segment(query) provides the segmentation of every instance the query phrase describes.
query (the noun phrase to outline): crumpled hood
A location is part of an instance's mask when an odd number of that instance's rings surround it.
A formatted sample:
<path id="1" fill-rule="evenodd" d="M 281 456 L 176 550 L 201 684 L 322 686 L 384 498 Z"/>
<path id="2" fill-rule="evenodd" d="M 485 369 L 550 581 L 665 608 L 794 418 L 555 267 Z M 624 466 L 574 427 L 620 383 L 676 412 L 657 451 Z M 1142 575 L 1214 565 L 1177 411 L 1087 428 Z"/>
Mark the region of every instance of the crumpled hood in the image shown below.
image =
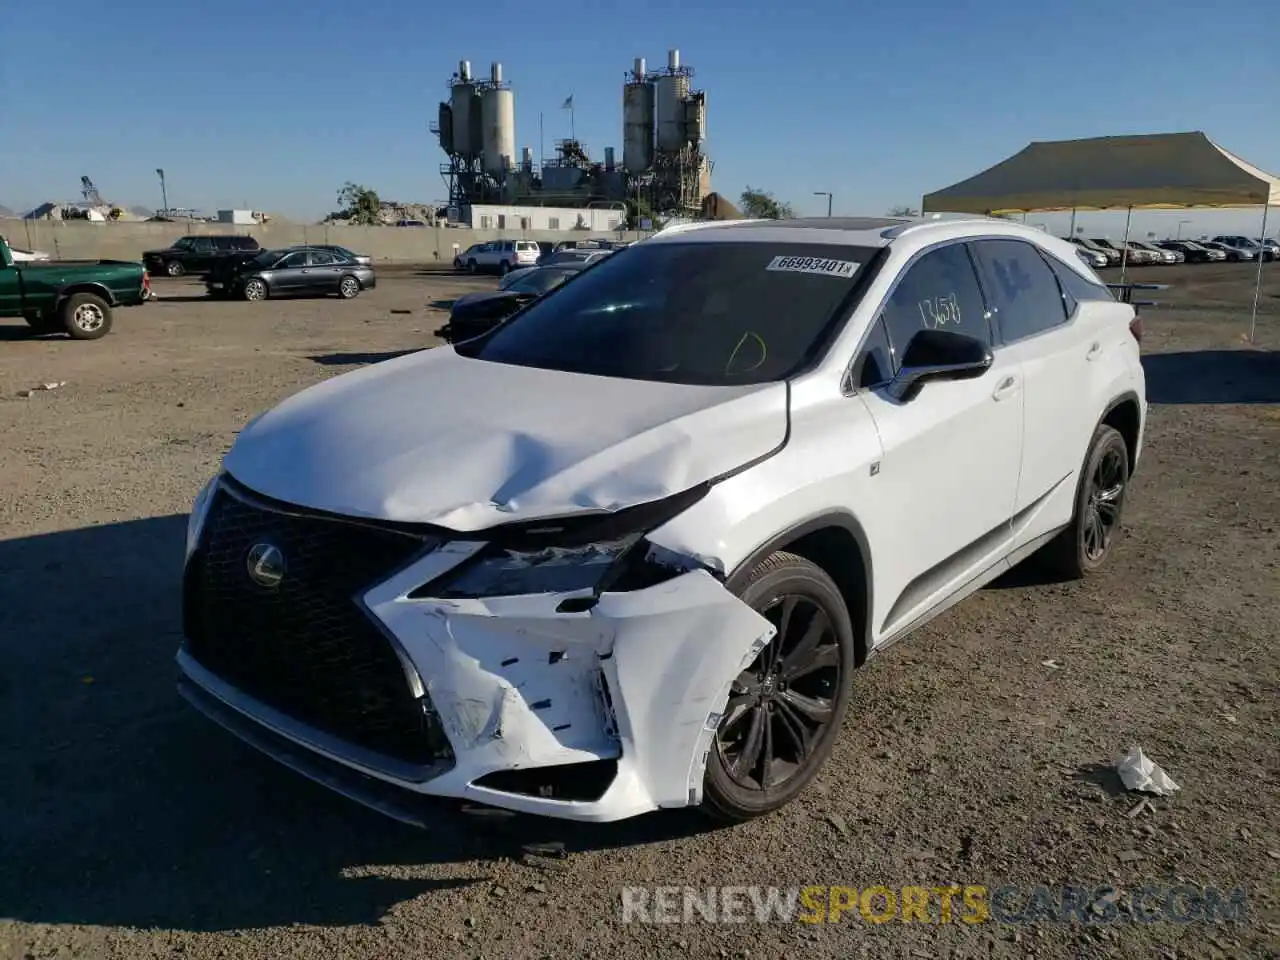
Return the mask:
<path id="1" fill-rule="evenodd" d="M 352 516 L 434 524 L 462 532 L 481 530 L 500 523 L 593 511 L 614 511 L 678 493 L 771 453 L 782 445 L 787 433 L 787 388 L 784 383 L 726 387 L 689 386 L 580 375 L 467 359 L 446 346 L 422 351 L 330 379 L 293 396 L 245 427 L 225 460 L 225 468 L 237 480 L 261 494 L 290 503 Z"/>

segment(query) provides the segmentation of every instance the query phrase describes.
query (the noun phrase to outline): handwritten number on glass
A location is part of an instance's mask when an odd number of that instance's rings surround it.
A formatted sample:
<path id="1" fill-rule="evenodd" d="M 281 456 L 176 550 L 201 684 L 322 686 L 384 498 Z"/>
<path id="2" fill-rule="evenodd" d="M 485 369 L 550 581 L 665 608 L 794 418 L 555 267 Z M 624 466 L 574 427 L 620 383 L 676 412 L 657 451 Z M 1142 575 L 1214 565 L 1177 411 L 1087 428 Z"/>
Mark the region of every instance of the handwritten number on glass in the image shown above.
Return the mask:
<path id="1" fill-rule="evenodd" d="M 955 291 L 945 296 L 921 300 L 918 304 L 923 323 L 925 328 L 938 329 L 949 325 L 960 326 L 962 322 L 961 312 Z"/>

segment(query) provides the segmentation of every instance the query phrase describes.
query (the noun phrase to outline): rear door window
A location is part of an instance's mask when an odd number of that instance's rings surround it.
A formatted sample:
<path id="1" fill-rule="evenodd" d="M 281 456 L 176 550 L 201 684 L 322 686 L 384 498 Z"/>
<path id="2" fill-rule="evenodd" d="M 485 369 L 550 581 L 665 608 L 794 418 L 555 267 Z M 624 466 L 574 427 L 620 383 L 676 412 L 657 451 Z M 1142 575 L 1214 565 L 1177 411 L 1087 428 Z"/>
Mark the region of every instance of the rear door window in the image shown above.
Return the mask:
<path id="1" fill-rule="evenodd" d="M 995 310 L 996 323 L 1004 342 L 1014 342 L 1043 332 L 1065 323 L 1068 318 L 1068 311 L 1058 280 L 1035 246 L 1021 240 L 1001 239 L 976 241 L 973 247 Z"/>

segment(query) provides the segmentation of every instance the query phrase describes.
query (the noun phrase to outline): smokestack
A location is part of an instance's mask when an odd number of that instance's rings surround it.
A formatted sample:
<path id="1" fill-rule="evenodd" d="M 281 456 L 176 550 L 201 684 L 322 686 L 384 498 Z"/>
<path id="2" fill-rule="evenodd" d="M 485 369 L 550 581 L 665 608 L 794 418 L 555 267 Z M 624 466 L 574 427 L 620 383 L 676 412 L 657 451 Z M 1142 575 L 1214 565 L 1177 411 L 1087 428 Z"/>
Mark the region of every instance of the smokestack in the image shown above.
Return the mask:
<path id="1" fill-rule="evenodd" d="M 644 78 L 646 71 L 646 63 L 645 58 L 639 57 L 634 59 L 634 74 L 636 80 L 641 80 Z"/>
<path id="2" fill-rule="evenodd" d="M 494 84 L 500 84 L 502 81 L 502 65 L 498 62 L 493 62 L 491 69 L 491 79 Z"/>
<path id="3" fill-rule="evenodd" d="M 680 68 L 680 51 L 676 47 L 668 50 L 668 68 L 674 71 Z"/>
<path id="4" fill-rule="evenodd" d="M 459 76 L 462 81 L 469 81 L 471 78 L 471 65 L 469 60 L 462 60 L 459 64 Z"/>

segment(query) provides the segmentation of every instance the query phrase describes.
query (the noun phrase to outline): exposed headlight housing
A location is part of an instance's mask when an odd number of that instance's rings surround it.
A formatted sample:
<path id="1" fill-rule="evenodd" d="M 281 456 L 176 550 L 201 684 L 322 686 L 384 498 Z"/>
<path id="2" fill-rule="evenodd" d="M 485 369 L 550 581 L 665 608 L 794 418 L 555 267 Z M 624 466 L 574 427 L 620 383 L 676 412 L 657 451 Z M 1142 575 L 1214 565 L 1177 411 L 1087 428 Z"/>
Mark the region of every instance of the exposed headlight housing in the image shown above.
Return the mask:
<path id="1" fill-rule="evenodd" d="M 430 595 L 439 599 L 474 598 L 555 593 L 571 593 L 602 589 L 607 578 L 626 554 L 640 542 L 640 534 L 635 534 L 618 540 L 594 543 L 572 548 L 545 547 L 531 552 L 491 546 L 456 569 L 456 574 L 446 576 L 428 586 Z"/>
<path id="2" fill-rule="evenodd" d="M 647 561 L 648 545 L 643 536 L 682 513 L 709 493 L 711 484 L 703 484 L 674 496 L 612 513 L 526 522 L 494 530 L 487 545 L 452 570 L 410 592 L 409 599 L 476 599 L 506 596 L 591 592 L 595 596 L 610 588 L 629 589 L 659 581 L 670 572 Z"/>

